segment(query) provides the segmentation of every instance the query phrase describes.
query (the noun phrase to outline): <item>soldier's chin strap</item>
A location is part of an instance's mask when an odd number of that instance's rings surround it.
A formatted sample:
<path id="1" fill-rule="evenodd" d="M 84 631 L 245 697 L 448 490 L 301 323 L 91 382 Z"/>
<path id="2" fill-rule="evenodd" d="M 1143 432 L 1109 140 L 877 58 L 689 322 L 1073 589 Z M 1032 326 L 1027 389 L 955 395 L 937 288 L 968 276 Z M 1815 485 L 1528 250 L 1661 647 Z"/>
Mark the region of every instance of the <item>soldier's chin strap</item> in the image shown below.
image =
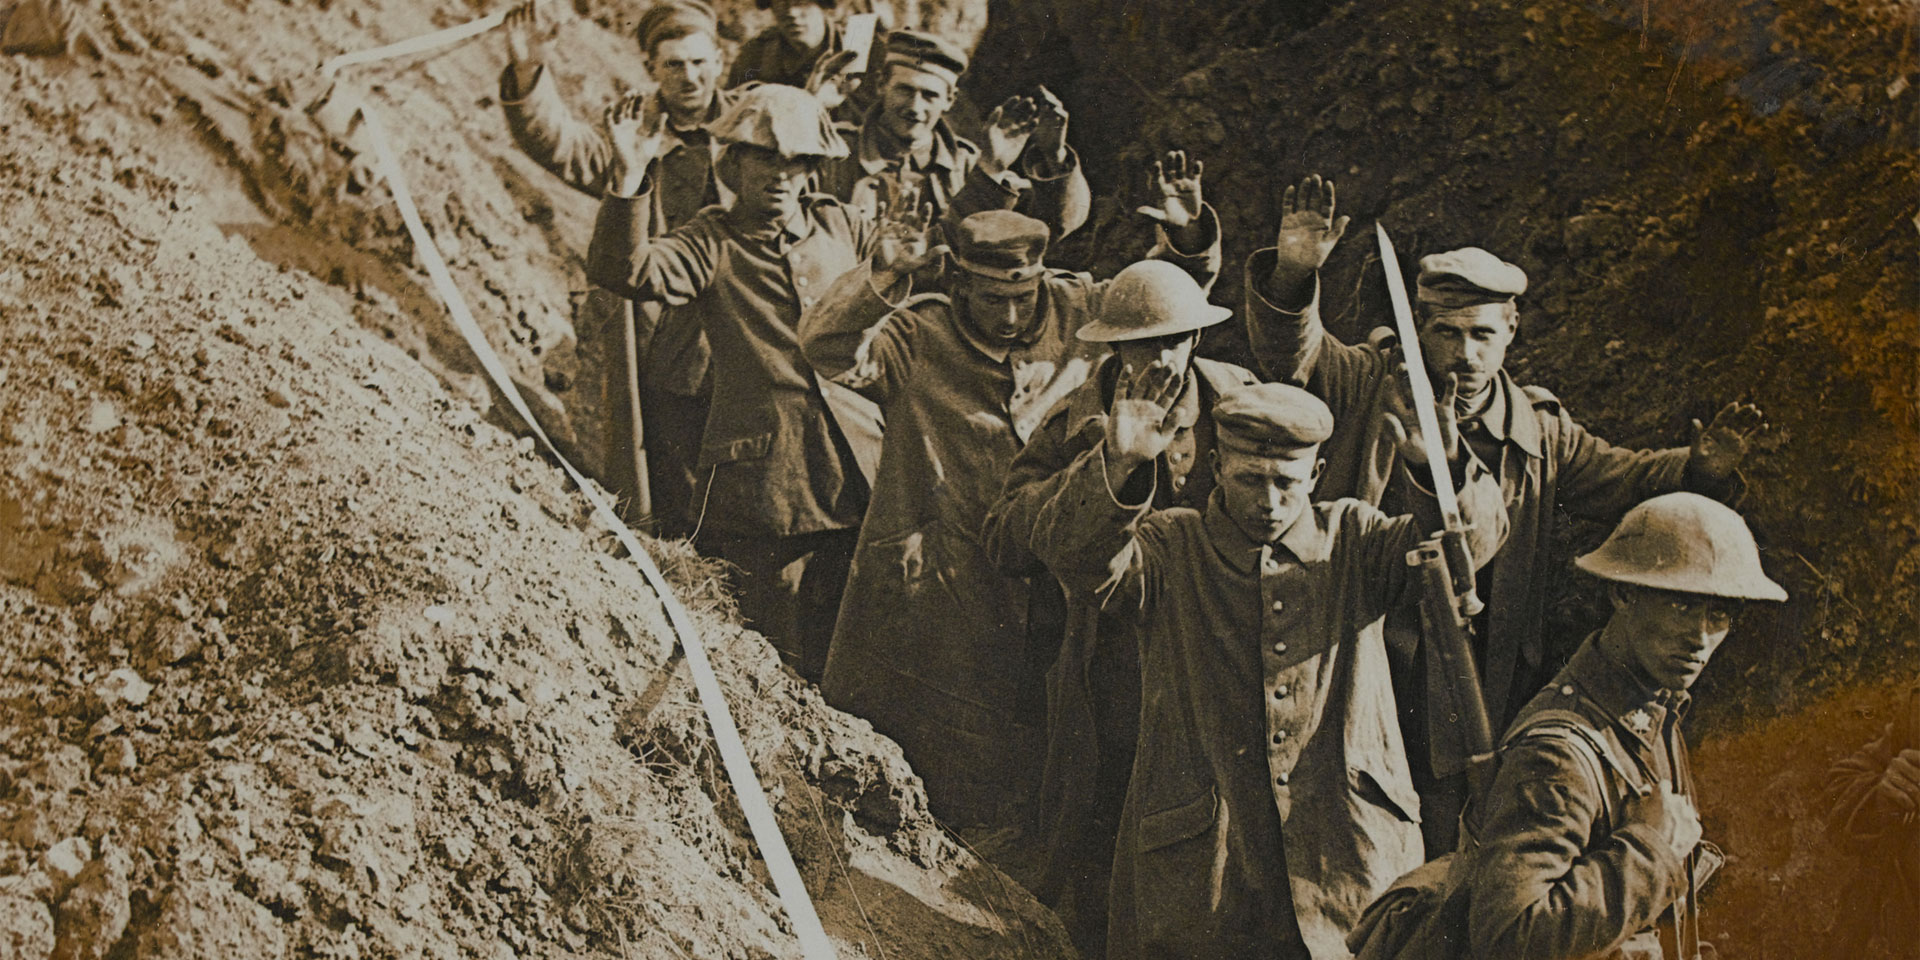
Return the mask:
<path id="1" fill-rule="evenodd" d="M 455 324 L 499 392 L 591 504 L 596 521 L 612 531 L 659 600 L 685 656 L 726 773 L 796 935 L 804 960 L 835 960 L 836 955 L 789 850 L 767 796 L 754 769 L 694 622 L 651 556 L 595 486 L 564 458 L 539 424 L 473 316 L 415 206 L 389 138 L 375 111 L 363 101 L 358 107 L 383 176 L 415 246 L 415 251 Z M 433 49 L 479 34 L 503 21 L 503 13 L 380 48 L 334 58 L 322 70 L 329 79 L 342 67 Z"/>

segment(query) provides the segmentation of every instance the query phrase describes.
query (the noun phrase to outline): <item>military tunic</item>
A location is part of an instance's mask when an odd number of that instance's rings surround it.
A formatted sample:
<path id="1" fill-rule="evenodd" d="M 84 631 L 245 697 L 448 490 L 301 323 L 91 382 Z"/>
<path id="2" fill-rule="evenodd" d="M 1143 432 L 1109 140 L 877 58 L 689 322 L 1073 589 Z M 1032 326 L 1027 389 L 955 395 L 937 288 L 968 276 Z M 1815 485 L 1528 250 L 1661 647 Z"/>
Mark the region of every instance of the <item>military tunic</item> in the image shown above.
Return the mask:
<path id="1" fill-rule="evenodd" d="M 916 190 L 922 202 L 932 205 L 936 218 L 945 216 L 957 221 L 973 213 L 993 209 L 1015 209 L 1047 224 L 1056 240 L 1080 228 L 1091 210 L 1091 193 L 1077 155 L 1069 147 L 1067 162 L 1056 170 L 1027 154 L 998 180 L 979 169 L 980 148 L 955 133 L 944 118 L 936 123 L 930 152 L 924 163 L 906 155 L 879 118 L 880 104 L 865 113 L 849 157 L 827 161 L 821 173 L 821 189 L 873 216 L 879 203 L 896 206 L 904 190 Z"/>
<path id="2" fill-rule="evenodd" d="M 1100 442 L 1078 456 L 1034 517 L 1033 547 L 1070 589 L 1101 594 L 1109 611 L 1136 619 L 1142 680 L 1138 744 L 1113 862 L 1107 945 L 1109 958 L 1347 958 L 1344 936 L 1374 895 L 1422 860 L 1418 808 L 1402 749 L 1380 622 L 1388 610 L 1417 598 L 1420 580 L 1404 557 L 1439 521 L 1430 502 L 1415 516 L 1390 517 L 1354 500 L 1314 504 L 1274 544 L 1254 544 L 1225 514 L 1217 491 L 1204 510 L 1151 510 L 1151 469 L 1117 484 L 1107 475 Z M 1496 482 L 1470 463 L 1460 493 L 1477 555 L 1490 556 L 1506 527 Z"/>
<path id="3" fill-rule="evenodd" d="M 1493 400 L 1479 415 L 1461 421 L 1462 438 L 1501 482 L 1513 530 L 1501 552 L 1480 574 L 1480 594 L 1487 607 L 1476 630 L 1483 697 L 1495 730 L 1505 729 L 1521 705 L 1548 680 L 1571 650 L 1549 649 L 1542 635 L 1551 582 L 1541 571 L 1551 553 L 1560 511 L 1611 524 L 1644 499 L 1688 487 L 1688 447 L 1653 451 L 1618 448 L 1586 431 L 1545 388 L 1518 385 L 1503 369 L 1495 377 Z M 1349 346 L 1326 332 L 1320 318 L 1318 288 L 1304 309 L 1290 309 L 1269 298 L 1262 282 L 1273 269 L 1275 253 L 1270 249 L 1254 253 L 1246 266 L 1248 326 L 1266 374 L 1307 388 L 1324 399 L 1335 414 L 1335 433 L 1323 447 L 1327 465 L 1317 490 L 1322 497 L 1355 497 L 1393 512 L 1403 509 L 1406 492 L 1395 484 L 1397 454 L 1381 417 L 1395 385 L 1392 369 L 1400 354 L 1396 339 L 1384 335 L 1367 344 Z M 1459 777 L 1436 781 L 1426 761 L 1434 720 L 1415 708 L 1421 698 L 1436 710 L 1423 659 L 1414 659 L 1412 670 L 1402 671 L 1405 727 L 1424 797 L 1457 805 L 1465 796 Z M 1413 657 L 1419 634 L 1417 614 L 1391 621 L 1388 632 L 1397 656 Z M 1454 817 L 1442 814 L 1426 824 L 1431 855 L 1452 849 Z M 1725 495 L 1726 491 L 1700 489 L 1694 492 Z"/>
<path id="4" fill-rule="evenodd" d="M 1086 274 L 1052 270 L 1041 279 L 1037 326 L 1028 342 L 1003 347 L 978 338 L 944 295 L 916 296 L 897 307 L 872 288 L 870 269 L 845 275 L 801 321 L 802 346 L 818 372 L 879 402 L 889 428 L 822 684 L 829 703 L 867 719 L 902 746 L 942 817 L 961 823 L 992 820 L 999 808 L 1032 792 L 1042 754 L 1041 678 L 1055 651 L 1052 643 L 1037 644 L 1029 629 L 1029 579 L 1000 572 L 986 556 L 979 533 L 988 508 L 998 500 L 1007 469 L 1052 407 L 1083 384 L 1107 346 L 1075 339 L 1078 329 L 1098 316 L 1109 285 Z M 1203 286 L 1211 284 L 1220 266 L 1218 220 L 1209 208 L 1201 220 L 1211 241 L 1199 251 L 1181 254 L 1164 235 L 1153 255 L 1184 265 Z"/>
<path id="5" fill-rule="evenodd" d="M 880 450 L 881 417 L 873 402 L 816 375 L 799 348 L 798 318 L 831 282 L 863 262 L 874 232 L 871 223 L 825 195 L 806 196 L 798 223 L 775 225 L 747 222 L 731 210 L 710 206 L 682 227 L 657 237 L 647 184 L 637 197 L 608 196 L 602 207 L 589 253 L 588 275 L 593 281 L 632 299 L 671 303 L 677 316 L 699 323 L 709 340 L 716 389 L 700 447 L 696 522 L 701 551 L 729 560 L 743 569 L 742 612 L 806 679 L 817 680 L 824 668 L 832 627 Z"/>
<path id="6" fill-rule="evenodd" d="M 609 451 L 627 455 L 618 468 L 596 471 L 611 490 L 625 498 L 634 496 L 642 470 L 648 481 L 652 512 L 667 534 L 689 532 L 695 461 L 708 410 L 710 352 L 699 323 L 676 319 L 663 303 L 635 304 L 596 285 L 589 293 L 577 332 L 583 343 L 594 341 L 597 355 L 622 359 L 617 379 L 607 384 Z M 517 90 L 511 65 L 500 79 L 500 99 L 513 138 L 531 159 L 575 189 L 599 198 L 613 152 L 602 125 L 581 121 L 566 107 L 548 70 L 541 68 L 526 91 Z M 689 222 L 701 209 L 727 199 L 712 167 L 720 147 L 702 128 L 669 129 L 669 146 L 654 163 L 651 217 L 663 230 Z M 723 113 L 734 95 L 720 90 L 706 114 L 709 121 Z M 644 466 L 637 462 L 643 446 L 647 453 Z M 639 405 L 639 425 L 631 407 Z"/>
<path id="7" fill-rule="evenodd" d="M 1590 638 L 1544 690 L 1523 708 L 1501 753 L 1499 770 L 1484 802 L 1464 875 L 1469 878 L 1467 956 L 1539 960 L 1581 960 L 1585 958 L 1697 958 L 1695 856 L 1676 857 L 1657 825 L 1628 818 L 1622 811 L 1631 795 L 1648 796 L 1663 781 L 1682 796 L 1695 793 L 1686 744 L 1678 728 L 1688 703 L 1688 694 L 1656 690 L 1632 669 L 1613 660 Z"/>

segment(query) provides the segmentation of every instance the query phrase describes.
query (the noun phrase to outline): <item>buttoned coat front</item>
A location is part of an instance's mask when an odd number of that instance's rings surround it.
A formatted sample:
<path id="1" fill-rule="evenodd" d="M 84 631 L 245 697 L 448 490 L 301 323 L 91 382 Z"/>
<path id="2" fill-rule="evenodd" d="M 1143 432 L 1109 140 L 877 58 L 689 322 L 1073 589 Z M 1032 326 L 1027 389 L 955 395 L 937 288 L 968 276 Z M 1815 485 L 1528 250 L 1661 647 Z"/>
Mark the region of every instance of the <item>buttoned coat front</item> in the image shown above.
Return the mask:
<path id="1" fill-rule="evenodd" d="M 807 232 L 743 224 L 727 209 L 712 206 L 662 237 L 655 234 L 649 183 L 634 198 L 610 194 L 602 206 L 589 252 L 588 275 L 595 282 L 632 299 L 672 303 L 676 314 L 698 322 L 710 343 L 716 388 L 700 451 L 706 529 L 748 536 L 789 536 L 859 526 L 880 452 L 881 416 L 874 402 L 818 376 L 802 354 L 797 331 L 800 316 L 835 279 L 862 264 L 873 234 L 871 222 L 826 195 L 809 195 L 802 203 Z"/>
<path id="2" fill-rule="evenodd" d="M 1404 557 L 1439 520 L 1431 501 L 1415 516 L 1391 518 L 1356 500 L 1314 504 L 1273 544 L 1254 544 L 1224 515 L 1217 490 L 1205 511 L 1124 506 L 1113 491 L 1131 499 L 1140 484 L 1110 482 L 1098 443 L 1075 460 L 1057 494 L 1039 510 L 1033 537 L 1044 561 L 1071 587 L 1103 594 L 1108 609 L 1137 617 L 1143 683 L 1138 746 L 1114 857 L 1107 944 L 1109 958 L 1346 958 L 1345 934 L 1375 895 L 1422 860 L 1418 807 L 1402 747 L 1381 624 L 1386 611 L 1416 599 L 1420 581 Z M 1460 493 L 1476 555 L 1489 556 L 1506 529 L 1496 482 L 1470 466 Z"/>

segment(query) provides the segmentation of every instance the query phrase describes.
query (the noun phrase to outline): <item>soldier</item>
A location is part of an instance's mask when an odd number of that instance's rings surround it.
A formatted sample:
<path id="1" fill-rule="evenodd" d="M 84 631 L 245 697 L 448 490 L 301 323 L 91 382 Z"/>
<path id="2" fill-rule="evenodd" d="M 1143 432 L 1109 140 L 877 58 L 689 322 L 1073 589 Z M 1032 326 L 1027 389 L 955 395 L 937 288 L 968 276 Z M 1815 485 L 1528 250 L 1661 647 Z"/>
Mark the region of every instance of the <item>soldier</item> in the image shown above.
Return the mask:
<path id="1" fill-rule="evenodd" d="M 1198 303 L 1219 269 L 1218 218 L 1202 202 L 1199 177 L 1175 154 L 1172 172 L 1162 176 L 1161 241 L 1152 254 L 1172 262 L 1133 264 L 1110 281 L 1044 267 L 1048 226 L 1011 210 L 974 213 L 950 232 L 954 279 L 945 293 L 905 297 L 912 272 L 941 257 L 946 247 L 877 271 L 862 268 L 838 280 L 800 320 L 801 344 L 816 371 L 879 402 L 888 425 L 876 483 L 831 648 L 822 688 L 831 703 L 867 719 L 902 746 L 941 817 L 955 824 L 1013 825 L 1011 812 L 1030 799 L 1042 753 L 1039 681 L 1055 645 L 1036 641 L 1029 629 L 1028 579 L 1000 574 L 984 553 L 978 534 L 987 509 L 998 499 L 1008 466 L 1054 403 L 1082 384 L 1107 347 L 1075 336 L 1091 319 L 1178 298 L 1142 294 L 1155 286 L 1185 287 L 1186 300 Z"/>
<path id="2" fill-rule="evenodd" d="M 1832 956 L 1843 958 L 1867 957 L 1869 942 L 1878 935 L 1893 957 L 1920 958 L 1920 687 L 1914 687 L 1900 700 L 1903 709 L 1876 740 L 1835 764 L 1828 776 L 1826 796 L 1830 804 L 1829 834 L 1857 856 L 1860 866 L 1839 901 L 1841 914 L 1833 930 Z"/>
<path id="3" fill-rule="evenodd" d="M 597 331 L 582 323 L 581 338 L 604 337 L 597 353 L 621 359 L 609 388 L 608 447 L 629 452 L 599 478 L 623 498 L 636 499 L 643 477 L 655 533 L 677 536 L 690 534 L 694 464 L 709 405 L 708 346 L 697 323 L 673 323 L 663 304 L 618 301 L 603 289 L 590 297 L 585 314 L 608 321 Z M 635 31 L 657 91 L 647 100 L 648 129 L 664 127 L 662 151 L 655 164 L 651 216 L 658 229 L 669 230 L 690 221 L 700 209 L 722 201 L 724 189 L 712 170 L 720 146 L 705 130 L 732 100 L 718 85 L 722 64 L 715 13 L 700 0 L 674 0 L 648 8 Z M 578 120 L 562 101 L 535 30 L 535 5 L 531 1 L 513 9 L 506 18 L 509 62 L 501 77 L 500 99 L 514 139 L 531 158 L 575 189 L 600 196 L 614 155 L 603 126 Z"/>
<path id="4" fill-rule="evenodd" d="M 1588 637 L 1548 686 L 1525 705 L 1504 739 L 1499 768 L 1478 817 L 1477 844 L 1468 844 L 1461 872 L 1467 888 L 1467 956 L 1538 960 L 1610 957 L 1697 960 L 1700 950 L 1695 896 L 1718 853 L 1703 845 L 1686 745 L 1679 729 L 1691 688 L 1725 638 L 1743 602 L 1786 600 L 1785 591 L 1765 575 L 1752 535 L 1736 511 L 1696 493 L 1669 493 L 1632 508 L 1602 547 L 1575 560 L 1579 568 L 1608 582 L 1613 614 L 1603 629 Z"/>
<path id="5" fill-rule="evenodd" d="M 862 119 L 849 157 L 826 166 L 821 189 L 872 213 L 882 204 L 897 208 L 904 201 L 932 203 L 935 215 L 956 221 L 984 209 L 1015 208 L 1048 224 L 1056 240 L 1083 225 L 1090 209 L 1090 192 L 1076 155 L 1066 143 L 1068 114 L 1062 102 L 1041 87 L 1036 97 L 1014 96 L 993 111 L 987 122 L 987 151 L 956 135 L 945 119 L 968 63 L 965 53 L 948 41 L 929 34 L 901 30 L 887 37 L 879 98 Z"/>
<path id="6" fill-rule="evenodd" d="M 1390 518 L 1360 501 L 1309 502 L 1321 469 L 1318 448 L 1334 428 L 1327 405 L 1298 387 L 1262 383 L 1226 393 L 1212 410 L 1217 442 L 1210 466 L 1216 486 L 1204 509 L 1152 509 L 1158 460 L 1179 432 L 1178 385 L 1172 366 L 1157 362 L 1123 375 L 1108 414 L 1091 427 L 1092 446 L 1076 458 L 1034 517 L 1033 547 L 1069 588 L 1100 594 L 1109 609 L 1136 619 L 1142 681 L 1138 747 L 1114 856 L 1106 956 L 1110 958 L 1345 958 L 1347 930 L 1374 895 L 1421 859 L 1418 813 L 1398 734 L 1381 621 L 1387 610 L 1417 598 L 1421 582 L 1404 555 L 1440 523 L 1434 502 L 1415 505 L 1422 515 Z M 1489 557 L 1505 527 L 1497 484 L 1467 455 L 1448 416 L 1441 425 L 1476 555 Z M 1416 422 L 1395 428 L 1409 464 L 1425 461 Z"/>
<path id="7" fill-rule="evenodd" d="M 754 82 L 806 87 L 819 65 L 841 51 L 841 34 L 832 14 L 837 0 L 755 0 L 759 9 L 773 11 L 774 25 L 750 39 L 739 49 L 726 81 L 728 88 Z"/>
<path id="8" fill-rule="evenodd" d="M 1456 378 L 1455 404 L 1470 449 L 1501 480 L 1514 528 L 1499 557 L 1481 569 L 1479 593 L 1487 605 L 1476 627 L 1486 707 L 1496 730 L 1504 729 L 1526 697 L 1541 686 L 1570 652 L 1549 649 L 1541 637 L 1549 584 L 1539 568 L 1556 534 L 1558 510 L 1609 523 L 1649 496 L 1682 489 L 1712 495 L 1729 495 L 1752 436 L 1765 427 L 1757 407 L 1729 403 L 1705 429 L 1695 420 L 1693 446 L 1654 451 L 1616 448 L 1578 425 L 1555 396 L 1541 387 L 1519 385 L 1504 368 L 1504 354 L 1518 330 L 1517 298 L 1528 288 L 1524 271 L 1476 247 L 1421 258 L 1416 307 L 1421 353 L 1436 385 Z M 1397 513 L 1408 495 L 1396 467 L 1392 438 L 1380 432 L 1377 411 L 1390 401 L 1400 349 L 1388 331 L 1379 331 L 1368 344 L 1349 346 L 1326 332 L 1320 321 L 1317 271 L 1344 231 L 1348 219 L 1335 217 L 1334 185 L 1315 176 L 1286 191 L 1276 245 L 1253 254 L 1246 267 L 1248 329 L 1267 376 L 1308 387 L 1332 406 L 1337 429 L 1327 445 L 1329 470 L 1322 489 L 1330 497 L 1352 496 Z M 1418 656 L 1418 617 L 1408 615 L 1388 627 L 1396 656 L 1413 668 L 1397 671 L 1406 737 L 1426 812 L 1422 823 L 1431 856 L 1453 849 L 1465 778 L 1435 776 L 1429 765 L 1430 704 L 1424 658 Z"/>
<path id="9" fill-rule="evenodd" d="M 1038 896 L 1061 914 L 1084 953 L 1097 954 L 1106 932 L 1105 904 L 1114 837 L 1132 763 L 1139 698 L 1139 670 L 1129 633 L 1134 617 L 1104 613 L 1098 595 L 1064 586 L 1064 597 L 1047 597 L 1056 608 L 1046 614 L 1059 648 L 1047 673 L 1047 749 L 1036 814 L 1045 841 L 1044 867 L 1033 885 Z M 1067 468 L 1099 440 L 1098 423 L 1111 404 L 1122 367 L 1139 370 L 1159 360 L 1175 371 L 1179 428 L 1170 446 L 1155 462 L 1154 509 L 1203 508 L 1214 487 L 1211 472 L 1195 467 L 1210 462 L 1214 448 L 1213 422 L 1205 414 L 1222 394 L 1257 381 L 1245 367 L 1193 355 L 1203 330 L 1232 317 L 1231 311 L 1205 302 L 1207 283 L 1199 293 L 1170 284 L 1143 291 L 1155 294 L 1128 312 L 1109 311 L 1079 333 L 1080 339 L 1109 344 L 1115 351 L 1080 388 L 1049 410 L 1009 469 L 1001 496 L 986 517 L 981 536 L 988 554 L 1007 574 L 1034 578 L 1039 591 L 1058 589 L 1031 547 L 1038 509 L 1058 493 Z M 1177 152 L 1153 172 L 1154 189 L 1161 195 L 1188 175 L 1199 181 L 1205 166 Z M 1145 206 L 1139 212 L 1157 218 L 1156 206 Z"/>
<path id="10" fill-rule="evenodd" d="M 716 393 L 700 448 L 696 546 L 741 569 L 741 610 L 749 624 L 766 634 L 801 676 L 818 681 L 879 450 L 880 421 L 872 402 L 817 376 L 800 352 L 798 318 L 835 279 L 860 265 L 878 237 L 873 224 L 830 197 L 806 192 L 820 162 L 847 152 L 818 99 L 795 87 L 765 85 L 747 89 L 710 129 L 725 147 L 715 167 L 735 198 L 728 207 L 707 207 L 686 224 L 663 234 L 652 217 L 655 161 L 665 148 L 666 132 L 644 126 L 641 100 L 632 97 L 616 108 L 612 134 L 616 160 L 589 254 L 589 279 L 631 299 L 685 304 L 674 312 L 700 324 L 710 341 Z"/>

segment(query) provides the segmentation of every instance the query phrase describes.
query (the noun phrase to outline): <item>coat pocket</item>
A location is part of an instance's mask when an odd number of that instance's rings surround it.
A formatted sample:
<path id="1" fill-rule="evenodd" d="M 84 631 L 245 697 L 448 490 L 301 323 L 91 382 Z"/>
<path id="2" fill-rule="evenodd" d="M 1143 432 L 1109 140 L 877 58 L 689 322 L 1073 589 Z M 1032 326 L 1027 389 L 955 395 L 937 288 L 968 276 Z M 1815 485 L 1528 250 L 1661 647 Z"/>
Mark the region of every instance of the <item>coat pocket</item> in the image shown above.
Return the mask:
<path id="1" fill-rule="evenodd" d="M 1228 872 L 1226 810 L 1212 786 L 1204 794 L 1175 806 L 1143 815 L 1139 824 L 1135 851 L 1132 902 L 1137 917 L 1140 945 L 1148 954 L 1171 945 L 1206 937 L 1219 926 Z"/>
<path id="2" fill-rule="evenodd" d="M 1406 822 L 1417 823 L 1421 821 L 1419 799 L 1411 785 L 1403 779 L 1381 778 L 1364 769 L 1351 768 L 1349 772 L 1350 786 L 1357 797 L 1376 806 L 1384 808 Z"/>
<path id="3" fill-rule="evenodd" d="M 1170 808 L 1143 815 L 1139 829 L 1139 850 L 1144 853 L 1152 851 L 1199 836 L 1216 824 L 1219 803 L 1216 792 L 1210 787 L 1204 794 Z"/>
<path id="4" fill-rule="evenodd" d="M 708 465 L 755 460 L 766 457 L 771 450 L 775 437 L 775 432 L 770 431 L 760 434 L 708 443 L 703 446 L 701 460 Z"/>

